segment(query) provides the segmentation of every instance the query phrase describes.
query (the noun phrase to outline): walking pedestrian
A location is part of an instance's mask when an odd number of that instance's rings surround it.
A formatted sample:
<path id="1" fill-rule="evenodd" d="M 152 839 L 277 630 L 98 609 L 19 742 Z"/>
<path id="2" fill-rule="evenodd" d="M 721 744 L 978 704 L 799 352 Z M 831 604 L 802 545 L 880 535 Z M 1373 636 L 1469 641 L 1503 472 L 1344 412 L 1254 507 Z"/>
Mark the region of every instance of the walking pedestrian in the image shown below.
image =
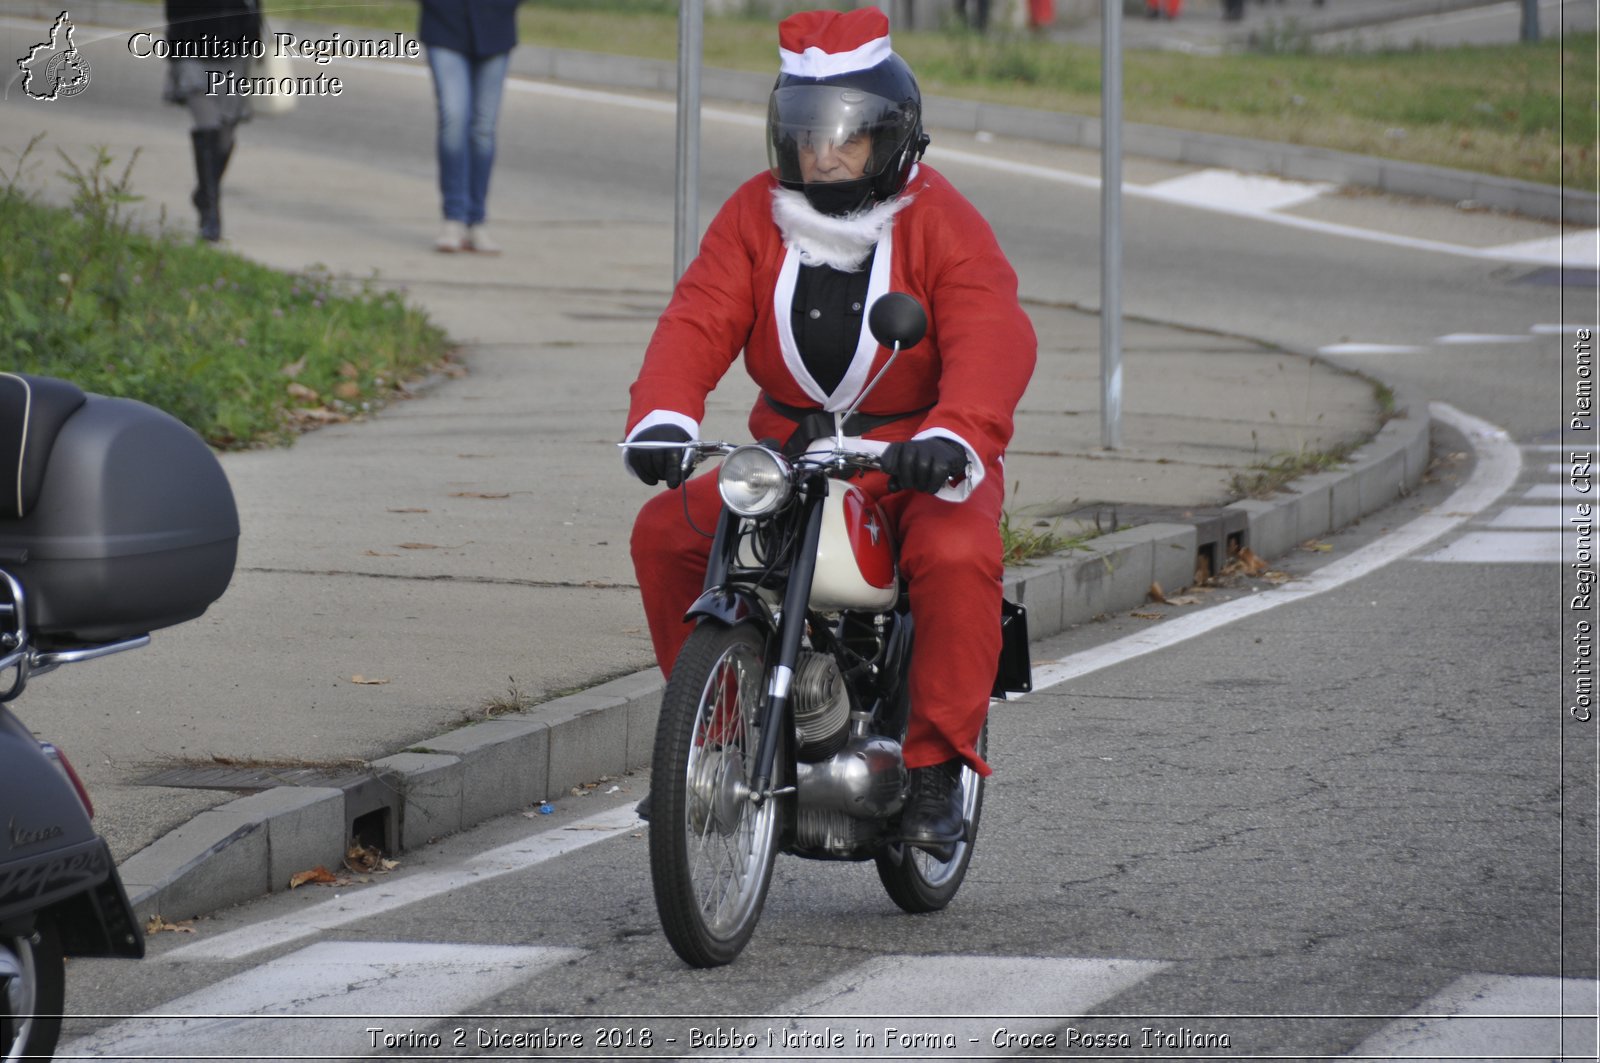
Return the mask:
<path id="1" fill-rule="evenodd" d="M 1150 19 L 1165 18 L 1169 20 L 1174 20 L 1178 17 L 1181 6 L 1182 0 L 1146 0 L 1146 17 Z"/>
<path id="2" fill-rule="evenodd" d="M 198 213 L 199 237 L 211 243 L 221 239 L 221 181 L 234 149 L 236 127 L 252 116 L 248 95 L 209 92 L 208 70 L 234 75 L 225 84 L 248 76 L 253 57 L 261 46 L 261 19 L 257 0 L 165 0 L 166 36 L 170 51 L 162 99 L 189 108 L 192 125 L 190 136 L 197 184 L 190 198 Z"/>
<path id="3" fill-rule="evenodd" d="M 489 185 L 496 149 L 496 126 L 510 54 L 516 45 L 516 11 L 520 0 L 421 0 L 420 39 L 425 46 L 436 98 L 438 122 L 437 145 L 438 171 L 444 224 L 434 246 L 439 252 L 499 253 L 500 247 L 491 239 L 485 226 Z"/>

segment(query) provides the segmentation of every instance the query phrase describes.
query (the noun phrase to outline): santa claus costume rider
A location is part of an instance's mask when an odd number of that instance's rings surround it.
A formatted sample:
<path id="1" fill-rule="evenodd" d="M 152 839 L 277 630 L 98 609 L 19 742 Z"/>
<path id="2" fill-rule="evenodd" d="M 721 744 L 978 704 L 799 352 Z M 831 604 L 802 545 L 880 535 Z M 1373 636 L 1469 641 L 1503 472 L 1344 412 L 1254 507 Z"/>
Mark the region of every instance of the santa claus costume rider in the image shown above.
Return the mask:
<path id="1" fill-rule="evenodd" d="M 919 89 L 907 64 L 891 51 L 888 21 L 879 9 L 798 13 L 780 23 L 780 73 L 768 107 L 769 170 L 746 181 L 720 209 L 660 319 L 631 392 L 627 441 L 681 441 L 698 438 L 707 396 L 740 353 L 762 393 L 748 416 L 752 438 L 787 440 L 810 415 L 848 410 L 890 356 L 864 327 L 867 308 L 888 291 L 908 292 L 929 312 L 926 339 L 902 353 L 845 427 L 862 449 L 879 449 L 888 475 L 872 474 L 861 485 L 878 497 L 895 531 L 916 632 L 909 678 L 911 717 L 903 751 L 912 786 L 900 829 L 905 843 L 939 849 L 962 837 L 960 768 L 991 772 L 978 750 L 1001 644 L 1003 454 L 1013 432 L 1013 413 L 1036 363 L 1036 336 L 1018 301 L 1016 276 L 986 222 L 941 174 L 919 161 L 930 139 L 923 132 Z M 714 527 L 721 503 L 713 475 L 703 475 L 647 501 L 636 520 L 631 550 L 658 662 L 667 673 L 693 626 L 683 616 L 701 592 L 711 542 L 700 530 Z M 627 465 L 644 483 L 679 486 L 679 449 L 628 449 Z"/>

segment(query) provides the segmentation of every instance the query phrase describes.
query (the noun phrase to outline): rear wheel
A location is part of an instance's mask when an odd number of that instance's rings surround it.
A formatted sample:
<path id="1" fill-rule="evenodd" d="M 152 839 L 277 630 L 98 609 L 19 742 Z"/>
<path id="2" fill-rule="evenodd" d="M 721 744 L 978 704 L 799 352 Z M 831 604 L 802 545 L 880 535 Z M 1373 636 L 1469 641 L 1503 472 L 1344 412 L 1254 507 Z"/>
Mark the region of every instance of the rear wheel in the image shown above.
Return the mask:
<path id="1" fill-rule="evenodd" d="M 26 1058 L 50 1059 L 59 1037 L 64 1000 L 64 963 L 61 942 L 53 921 L 45 916 L 39 916 L 32 934 L 0 937 L 0 1059 L 8 1063 Z"/>
<path id="2" fill-rule="evenodd" d="M 894 843 L 876 858 L 877 871 L 887 893 L 898 906 L 909 913 L 923 913 L 941 910 L 953 899 L 964 879 L 975 841 L 981 813 L 984 779 L 969 766 L 962 769 L 962 798 L 966 828 L 965 837 L 946 853 L 936 854 L 920 848 Z M 986 757 L 986 725 L 977 742 L 978 755 Z"/>
<path id="3" fill-rule="evenodd" d="M 662 701 L 652 764 L 649 846 L 653 887 L 659 915 L 668 941 L 683 960 L 697 967 L 721 966 L 734 960 L 752 935 L 770 883 L 777 846 L 779 811 L 775 800 L 751 801 L 751 778 L 760 742 L 759 709 L 766 680 L 765 639 L 753 626 L 702 624 L 690 637 L 675 664 Z"/>

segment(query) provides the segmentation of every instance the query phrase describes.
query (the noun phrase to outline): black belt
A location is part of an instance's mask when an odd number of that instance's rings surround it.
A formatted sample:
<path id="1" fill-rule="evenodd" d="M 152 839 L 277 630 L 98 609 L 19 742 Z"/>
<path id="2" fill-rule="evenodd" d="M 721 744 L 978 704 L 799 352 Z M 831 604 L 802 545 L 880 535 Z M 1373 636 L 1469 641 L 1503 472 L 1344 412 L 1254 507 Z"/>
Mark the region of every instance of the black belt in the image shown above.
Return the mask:
<path id="1" fill-rule="evenodd" d="M 784 453 L 791 457 L 803 452 L 805 447 L 814 440 L 832 435 L 836 432 L 834 414 L 819 408 L 798 407 L 783 403 L 764 392 L 761 397 L 773 411 L 796 423 L 797 427 L 783 446 Z M 857 411 L 844 418 L 843 433 L 848 436 L 859 436 L 897 421 L 920 416 L 933 408 L 929 405 L 915 410 L 885 414 L 871 414 Z"/>

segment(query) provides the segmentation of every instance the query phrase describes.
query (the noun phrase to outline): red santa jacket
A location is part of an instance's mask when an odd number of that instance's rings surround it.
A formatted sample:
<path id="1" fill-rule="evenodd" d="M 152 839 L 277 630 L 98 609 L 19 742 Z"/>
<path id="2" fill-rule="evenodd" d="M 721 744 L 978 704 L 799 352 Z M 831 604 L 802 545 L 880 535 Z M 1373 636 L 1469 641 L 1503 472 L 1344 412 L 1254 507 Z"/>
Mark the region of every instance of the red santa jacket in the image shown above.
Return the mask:
<path id="1" fill-rule="evenodd" d="M 1013 413 L 1036 364 L 1036 336 L 1018 301 L 1016 276 L 983 216 L 936 171 L 920 164 L 900 196 L 911 199 L 878 240 L 868 291 L 868 305 L 888 291 L 908 292 L 928 310 L 929 325 L 925 340 L 902 353 L 860 408 L 867 414 L 891 414 L 929 408 L 921 416 L 899 420 L 867 434 L 870 440 L 951 437 L 969 452 L 968 480 L 940 493 L 953 500 L 967 497 L 1002 455 L 1013 433 Z M 800 262 L 798 250 L 786 247 L 771 210 L 775 178 L 764 172 L 742 185 L 720 210 L 658 323 L 630 393 L 629 436 L 657 423 L 677 423 L 697 438 L 707 397 L 742 349 L 750 376 L 769 396 L 790 406 L 847 410 L 889 356 L 864 327 L 856 355 L 834 392 L 825 394 L 804 367 L 792 333 L 790 311 Z M 794 425 L 758 400 L 748 420 L 754 438 L 787 438 Z"/>

